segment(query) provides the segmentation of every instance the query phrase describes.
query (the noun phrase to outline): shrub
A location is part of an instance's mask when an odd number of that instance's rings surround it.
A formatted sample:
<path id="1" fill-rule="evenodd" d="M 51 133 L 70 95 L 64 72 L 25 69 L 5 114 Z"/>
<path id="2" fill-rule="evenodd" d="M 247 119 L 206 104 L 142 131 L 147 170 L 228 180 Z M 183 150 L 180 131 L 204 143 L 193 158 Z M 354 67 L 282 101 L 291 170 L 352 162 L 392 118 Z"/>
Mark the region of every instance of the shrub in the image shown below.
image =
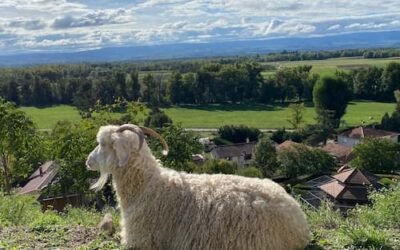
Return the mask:
<path id="1" fill-rule="evenodd" d="M 340 231 L 344 237 L 349 238 L 350 242 L 348 246 L 360 248 L 365 248 L 372 249 L 370 248 L 387 249 L 393 249 L 390 245 L 390 235 L 383 230 L 377 229 L 371 226 L 346 225 L 340 229 Z"/>
<path id="2" fill-rule="evenodd" d="M 248 139 L 251 141 L 258 141 L 258 137 L 260 136 L 261 132 L 259 129 L 255 128 L 251 128 L 243 125 L 237 126 L 229 125 L 227 125 L 220 128 L 219 127 L 218 133 L 219 137 L 234 143 L 244 143 Z"/>
<path id="3" fill-rule="evenodd" d="M 236 174 L 241 176 L 257 178 L 263 178 L 263 174 L 258 168 L 254 167 L 247 167 L 245 168 L 241 168 L 236 171 Z"/>
<path id="4" fill-rule="evenodd" d="M 40 207 L 39 203 L 35 199 L 35 197 L 26 195 L 23 196 L 19 195 L 10 195 L 6 196 L 0 192 L 0 226 L 12 226 L 23 225 L 31 221 L 40 214 Z"/>

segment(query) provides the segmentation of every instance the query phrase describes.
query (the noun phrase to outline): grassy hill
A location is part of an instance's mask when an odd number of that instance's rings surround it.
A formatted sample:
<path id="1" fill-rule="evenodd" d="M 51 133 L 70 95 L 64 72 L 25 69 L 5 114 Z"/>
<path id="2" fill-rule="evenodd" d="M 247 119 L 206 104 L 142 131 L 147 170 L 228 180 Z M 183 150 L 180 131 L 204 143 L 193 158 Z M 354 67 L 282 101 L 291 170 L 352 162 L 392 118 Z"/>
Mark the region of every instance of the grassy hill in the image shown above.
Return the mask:
<path id="1" fill-rule="evenodd" d="M 288 111 L 287 104 L 263 105 L 239 105 L 227 104 L 228 105 L 185 106 L 168 108 L 164 110 L 172 119 L 175 123 L 182 123 L 183 127 L 190 128 L 217 128 L 223 125 L 232 124 L 236 125 L 243 124 L 254 127 L 261 128 L 272 128 L 291 127 L 287 121 L 288 115 Z M 395 107 L 395 103 L 385 103 L 365 101 L 358 100 L 350 103 L 347 108 L 347 112 L 343 119 L 350 125 L 357 125 L 364 121 L 368 123 L 380 121 L 385 112 L 392 112 Z M 57 121 L 62 120 L 79 121 L 80 117 L 77 109 L 71 106 L 62 105 L 46 108 L 24 107 L 21 108 L 37 125 L 41 129 L 48 129 L 53 127 Z M 314 123 L 316 115 L 313 106 L 307 106 L 305 113 L 305 119 L 306 123 Z"/>

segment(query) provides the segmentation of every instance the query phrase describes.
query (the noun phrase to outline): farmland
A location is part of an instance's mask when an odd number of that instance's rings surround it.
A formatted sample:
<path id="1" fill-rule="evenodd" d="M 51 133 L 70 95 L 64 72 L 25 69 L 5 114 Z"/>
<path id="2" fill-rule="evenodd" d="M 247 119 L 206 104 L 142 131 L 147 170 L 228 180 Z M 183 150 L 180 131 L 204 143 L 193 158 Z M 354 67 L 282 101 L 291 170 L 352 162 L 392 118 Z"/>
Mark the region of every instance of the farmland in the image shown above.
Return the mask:
<path id="1" fill-rule="evenodd" d="M 394 57 L 395 58 L 373 59 L 365 59 L 361 57 L 353 57 L 349 58 L 345 57 L 341 57 L 339 58 L 335 58 L 323 60 L 297 61 L 289 61 L 279 62 L 263 63 L 267 65 L 272 65 L 278 68 L 283 67 L 293 67 L 303 65 L 309 65 L 313 66 L 312 71 L 314 73 L 320 74 L 321 76 L 334 74 L 338 70 L 349 70 L 358 68 L 362 67 L 371 66 L 383 67 L 391 62 L 400 62 L 400 58 Z M 263 74 L 265 76 L 270 75 L 274 73 L 274 71 L 264 71 Z"/>
<path id="2" fill-rule="evenodd" d="M 174 107 L 163 110 L 170 116 L 175 123 L 182 123 L 183 127 L 190 128 L 217 128 L 223 125 L 230 124 L 236 125 L 241 124 L 259 128 L 270 128 L 291 127 L 287 121 L 288 113 L 287 104 L 263 105 L 240 105 L 227 104 L 223 105 L 187 106 Z M 346 114 L 343 119 L 348 125 L 357 125 L 364 121 L 367 123 L 375 122 L 379 122 L 385 112 L 392 112 L 396 104 L 364 101 L 359 100 L 349 103 Z M 79 121 L 80 117 L 77 109 L 71 106 L 63 105 L 45 108 L 23 107 L 20 109 L 25 112 L 37 125 L 41 129 L 48 129 L 53 127 L 57 121 L 62 120 Z M 314 109 L 311 105 L 307 105 L 304 118 L 306 123 L 314 123 L 316 115 Z"/>

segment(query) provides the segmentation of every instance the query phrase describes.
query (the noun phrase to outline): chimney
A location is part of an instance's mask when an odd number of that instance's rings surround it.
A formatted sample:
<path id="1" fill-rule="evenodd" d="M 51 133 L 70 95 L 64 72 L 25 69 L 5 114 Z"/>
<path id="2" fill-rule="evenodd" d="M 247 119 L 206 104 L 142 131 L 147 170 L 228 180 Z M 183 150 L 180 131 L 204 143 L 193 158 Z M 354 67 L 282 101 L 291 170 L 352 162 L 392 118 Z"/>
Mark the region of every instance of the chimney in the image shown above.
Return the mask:
<path id="1" fill-rule="evenodd" d="M 39 170 L 40 176 L 43 176 L 43 172 L 42 167 L 39 167 Z"/>
<path id="2" fill-rule="evenodd" d="M 246 139 L 246 143 L 250 143 L 250 140 L 248 136 Z"/>

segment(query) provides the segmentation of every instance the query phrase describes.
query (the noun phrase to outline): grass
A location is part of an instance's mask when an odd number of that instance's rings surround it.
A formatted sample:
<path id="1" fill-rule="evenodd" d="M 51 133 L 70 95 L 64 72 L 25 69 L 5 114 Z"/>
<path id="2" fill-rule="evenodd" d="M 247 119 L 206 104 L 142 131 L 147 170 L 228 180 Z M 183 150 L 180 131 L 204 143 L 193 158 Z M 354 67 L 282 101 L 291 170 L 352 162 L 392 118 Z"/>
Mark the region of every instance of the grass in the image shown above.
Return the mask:
<path id="1" fill-rule="evenodd" d="M 81 118 L 77 109 L 74 107 L 66 105 L 58 105 L 60 106 L 55 106 L 43 108 L 31 107 L 21 107 L 20 110 L 24 111 L 33 121 L 40 129 L 48 129 L 53 128 L 57 121 L 64 120 L 68 120 L 72 122 L 78 122 Z"/>
<path id="2" fill-rule="evenodd" d="M 278 128 L 285 127 L 290 128 L 290 124 L 287 122 L 288 116 L 288 110 L 287 105 L 275 104 L 277 105 L 241 105 L 228 104 L 224 105 L 186 106 L 168 108 L 164 110 L 172 119 L 175 123 L 182 123 L 183 127 L 188 128 L 217 128 L 226 125 L 238 125 L 242 124 L 253 127 L 260 128 Z M 395 104 L 365 101 L 360 100 L 349 103 L 346 114 L 343 119 L 347 125 L 358 125 L 365 121 L 366 123 L 379 122 L 386 111 L 390 113 L 395 109 Z M 50 129 L 60 120 L 64 120 L 77 121 L 81 119 L 75 107 L 62 105 L 63 106 L 57 106 L 45 108 L 24 107 L 20 108 L 30 116 L 40 129 Z M 304 116 L 306 123 L 314 123 L 316 115 L 313 106 L 307 105 Z"/>
<path id="3" fill-rule="evenodd" d="M 297 61 L 272 62 L 263 64 L 273 65 L 277 67 L 293 67 L 301 65 L 309 65 L 313 66 L 312 72 L 320 74 L 321 76 L 332 75 L 338 70 L 348 70 L 368 66 L 372 66 L 383 67 L 390 62 L 400 62 L 400 58 L 396 57 L 392 58 L 374 59 L 365 59 L 361 57 L 341 57 L 339 58 L 335 58 L 323 60 Z M 265 71 L 262 75 L 266 76 L 270 75 L 274 73 L 273 71 Z"/>
<path id="4" fill-rule="evenodd" d="M 92 209 L 76 208 L 70 208 L 62 214 L 53 211 L 41 212 L 40 206 L 33 196 L 26 196 L 16 195 L 6 196 L 0 193 L 0 249 L 123 249 L 119 243 L 121 238 L 116 234 L 109 236 L 99 231 L 96 226 L 101 220 L 105 212 L 99 212 Z M 333 208 L 332 204 L 325 201 L 319 209 L 312 209 L 304 205 L 303 207 L 313 235 L 313 240 L 306 249 L 400 249 L 400 219 L 396 211 L 400 211 L 400 185 L 395 185 L 390 188 L 372 194 L 372 205 L 358 206 L 345 216 Z M 119 216 L 115 210 L 110 210 L 113 216 L 113 221 L 117 232 L 119 231 L 118 224 Z"/>

